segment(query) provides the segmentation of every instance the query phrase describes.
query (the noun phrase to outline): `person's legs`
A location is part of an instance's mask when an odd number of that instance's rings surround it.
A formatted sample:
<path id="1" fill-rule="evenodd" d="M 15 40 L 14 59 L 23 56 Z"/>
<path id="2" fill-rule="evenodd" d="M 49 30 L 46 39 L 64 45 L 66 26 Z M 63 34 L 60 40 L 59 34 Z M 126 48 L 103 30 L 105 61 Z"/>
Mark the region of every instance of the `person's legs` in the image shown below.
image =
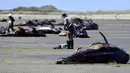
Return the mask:
<path id="1" fill-rule="evenodd" d="M 11 25 L 11 29 L 13 33 L 14 32 L 13 23 L 12 21 Z"/>
<path id="2" fill-rule="evenodd" d="M 11 29 L 13 33 L 14 31 L 14 29 L 12 25 Z"/>
<path id="3" fill-rule="evenodd" d="M 73 49 L 74 44 L 73 37 L 73 32 L 72 34 L 69 30 L 68 32 L 68 39 L 67 43 L 68 49 Z"/>
<path id="4" fill-rule="evenodd" d="M 70 49 L 74 49 L 74 41 L 72 39 L 70 42 Z"/>
<path id="5" fill-rule="evenodd" d="M 67 49 L 70 49 L 70 41 L 67 40 L 66 42 L 67 44 Z"/>
<path id="6" fill-rule="evenodd" d="M 10 33 L 10 25 L 7 29 L 8 33 Z"/>
<path id="7" fill-rule="evenodd" d="M 10 23 L 8 29 L 7 28 L 8 32 L 9 34 L 10 32 L 10 28 L 12 32 L 14 32 L 13 23 Z"/>

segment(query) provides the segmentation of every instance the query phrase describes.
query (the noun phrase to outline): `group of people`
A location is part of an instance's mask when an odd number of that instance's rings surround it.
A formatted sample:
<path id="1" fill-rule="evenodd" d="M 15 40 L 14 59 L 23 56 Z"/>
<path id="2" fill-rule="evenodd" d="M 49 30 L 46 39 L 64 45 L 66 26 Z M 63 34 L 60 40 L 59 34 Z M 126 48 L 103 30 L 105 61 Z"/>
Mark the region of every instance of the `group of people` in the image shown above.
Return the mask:
<path id="1" fill-rule="evenodd" d="M 67 48 L 69 49 L 73 49 L 74 47 L 74 42 L 73 37 L 76 31 L 76 28 L 74 28 L 78 26 L 76 22 L 73 22 L 71 18 L 69 17 L 68 16 L 68 15 L 64 13 L 63 15 L 62 13 L 62 17 L 64 21 L 64 30 L 68 31 L 67 32 L 68 37 L 67 35 L 67 42 L 66 40 L 67 44 Z M 13 33 L 14 31 L 14 24 L 15 20 L 11 13 L 9 13 L 8 20 L 9 25 L 7 31 L 8 29 L 8 33 L 10 33 L 10 28 Z M 21 34 L 21 32 L 24 33 L 25 32 L 24 29 L 23 29 L 19 27 L 20 31 Z"/>
<path id="2" fill-rule="evenodd" d="M 64 13 L 63 15 L 62 13 L 62 17 L 64 22 L 64 30 L 68 31 L 67 32 L 67 42 L 66 40 L 67 45 L 67 49 L 73 49 L 74 47 L 74 39 L 73 38 L 74 36 L 77 32 L 76 28 L 77 29 L 79 25 L 79 22 L 73 21 L 68 15 Z M 11 13 L 9 13 L 8 20 L 9 25 L 7 31 L 8 29 L 8 33 L 10 33 L 10 28 L 13 33 L 14 31 L 14 24 L 15 20 Z M 24 30 L 23 29 L 19 27 L 20 30 Z M 21 31 L 24 32 L 26 31 Z"/>

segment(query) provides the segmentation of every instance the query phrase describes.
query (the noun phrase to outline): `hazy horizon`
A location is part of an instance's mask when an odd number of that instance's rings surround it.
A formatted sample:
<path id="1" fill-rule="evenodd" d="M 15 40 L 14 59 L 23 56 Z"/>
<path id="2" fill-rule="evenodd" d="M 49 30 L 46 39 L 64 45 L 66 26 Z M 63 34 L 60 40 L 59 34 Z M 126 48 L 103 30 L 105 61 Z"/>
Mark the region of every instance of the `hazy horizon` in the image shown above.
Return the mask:
<path id="1" fill-rule="evenodd" d="M 93 0 L 77 0 L 79 1 L 73 0 L 13 0 L 7 1 L 9 0 L 3 0 L 5 1 L 2 0 L 0 4 L 0 10 L 7 10 L 16 8 L 20 6 L 27 7 L 39 7 L 47 5 L 52 5 L 61 10 L 68 11 L 84 11 L 82 12 L 90 11 L 105 10 L 130 10 L 130 3 L 129 5 L 130 1 L 128 0 L 122 0 L 124 1 L 120 0 L 97 0 L 99 1 Z"/>

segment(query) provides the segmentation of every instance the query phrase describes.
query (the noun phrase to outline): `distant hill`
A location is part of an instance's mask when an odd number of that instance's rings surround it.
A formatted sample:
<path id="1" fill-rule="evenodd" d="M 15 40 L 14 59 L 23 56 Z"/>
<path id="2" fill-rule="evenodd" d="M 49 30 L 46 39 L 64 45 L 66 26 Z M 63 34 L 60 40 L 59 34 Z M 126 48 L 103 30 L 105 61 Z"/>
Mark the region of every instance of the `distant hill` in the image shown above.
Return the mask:
<path id="1" fill-rule="evenodd" d="M 47 6 L 35 7 L 18 7 L 11 10 L 12 11 L 33 11 L 46 12 L 61 12 L 63 10 L 60 10 L 55 7 L 51 5 L 45 5 Z"/>
<path id="2" fill-rule="evenodd" d="M 104 10 L 92 11 L 82 12 L 76 11 L 78 12 L 74 11 L 67 11 L 61 10 L 52 5 L 44 5 L 46 6 L 36 7 L 25 7 L 23 6 L 8 10 L 0 10 L 0 14 L 7 14 L 11 12 L 11 13 L 16 14 L 42 14 L 43 16 L 43 14 L 47 15 L 51 14 L 49 15 L 54 14 L 58 14 L 56 15 L 64 13 L 71 14 L 85 15 L 86 14 L 130 14 L 130 10 Z"/>

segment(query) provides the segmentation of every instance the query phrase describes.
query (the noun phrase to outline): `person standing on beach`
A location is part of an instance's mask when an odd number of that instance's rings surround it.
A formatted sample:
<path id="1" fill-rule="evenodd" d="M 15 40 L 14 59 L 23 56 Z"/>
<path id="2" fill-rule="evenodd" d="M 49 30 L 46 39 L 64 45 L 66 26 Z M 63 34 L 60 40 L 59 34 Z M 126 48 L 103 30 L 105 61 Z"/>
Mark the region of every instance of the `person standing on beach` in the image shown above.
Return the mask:
<path id="1" fill-rule="evenodd" d="M 11 29 L 13 33 L 14 31 L 14 27 L 13 29 L 15 20 L 11 13 L 9 13 L 8 18 L 8 22 L 9 24 L 8 29 L 8 33 L 10 33 L 10 29 Z"/>
<path id="2" fill-rule="evenodd" d="M 67 49 L 74 49 L 74 42 L 73 38 L 74 32 L 74 26 L 72 22 L 72 20 L 69 16 L 68 18 L 68 15 L 64 13 L 63 15 L 62 13 L 62 17 L 64 22 L 64 30 L 68 31 L 67 32 L 67 42 L 66 40 L 67 44 Z"/>

